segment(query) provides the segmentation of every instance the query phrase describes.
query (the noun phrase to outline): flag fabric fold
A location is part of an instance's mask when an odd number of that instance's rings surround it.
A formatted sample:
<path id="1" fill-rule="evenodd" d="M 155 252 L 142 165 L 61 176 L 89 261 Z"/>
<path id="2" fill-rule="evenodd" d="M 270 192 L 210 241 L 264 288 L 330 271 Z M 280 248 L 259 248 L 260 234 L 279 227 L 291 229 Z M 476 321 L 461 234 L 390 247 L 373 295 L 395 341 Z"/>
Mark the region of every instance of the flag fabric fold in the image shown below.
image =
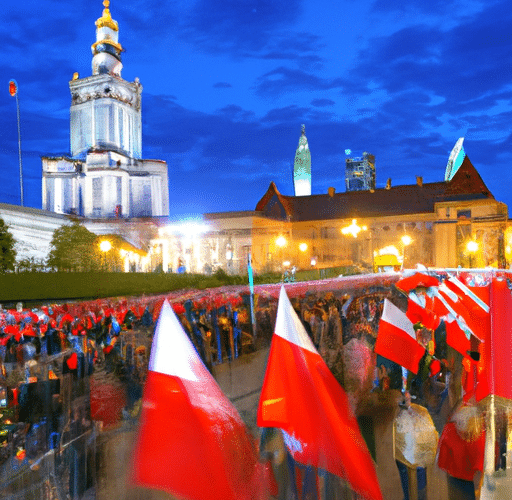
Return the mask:
<path id="1" fill-rule="evenodd" d="M 417 342 L 413 324 L 404 312 L 387 299 L 384 302 L 383 312 L 379 323 L 379 327 L 377 339 L 374 350 L 378 354 L 402 366 L 408 370 L 416 374 L 418 373 L 419 363 L 426 351 L 424 347 Z"/>
<path id="2" fill-rule="evenodd" d="M 259 403 L 257 422 L 260 427 L 276 427 L 282 429 L 285 442 L 294 460 L 305 465 L 310 465 L 339 476 L 348 482 L 355 491 L 368 500 L 382 500 L 373 462 L 360 432 L 356 419 L 352 413 L 347 396 L 315 348 L 293 308 L 283 287 L 281 287 L 275 328 Z"/>
<path id="3" fill-rule="evenodd" d="M 491 394 L 506 399 L 512 399 L 512 385 L 510 381 L 512 377 L 512 320 L 511 316 L 512 306 L 512 294 L 506 280 L 499 280 L 494 278 L 489 286 L 490 328 L 481 350 L 480 372 L 477 382 L 476 398 L 478 402 Z"/>
<path id="4" fill-rule="evenodd" d="M 221 390 L 200 359 L 167 300 L 163 304 L 153 340 L 149 364 L 149 368 L 142 401 L 142 410 L 131 470 L 131 484 L 165 491 L 177 497 L 189 500 L 251 500 L 263 498 L 263 467 L 259 464 L 256 446 L 237 411 Z"/>

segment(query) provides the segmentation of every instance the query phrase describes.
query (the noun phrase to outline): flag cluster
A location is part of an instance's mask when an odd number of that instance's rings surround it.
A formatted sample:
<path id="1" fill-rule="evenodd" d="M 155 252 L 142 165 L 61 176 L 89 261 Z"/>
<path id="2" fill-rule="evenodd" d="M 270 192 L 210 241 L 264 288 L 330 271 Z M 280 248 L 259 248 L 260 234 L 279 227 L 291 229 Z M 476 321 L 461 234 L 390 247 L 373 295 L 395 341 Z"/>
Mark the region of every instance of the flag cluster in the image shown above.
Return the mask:
<path id="1" fill-rule="evenodd" d="M 405 313 L 386 299 L 380 322 L 375 352 L 399 364 L 413 373 L 417 373 L 419 364 L 427 349 L 418 340 L 413 326 L 420 326 L 435 331 L 443 321 L 446 331 L 446 344 L 462 354 L 464 368 L 463 383 L 465 400 L 475 397 L 478 401 L 491 394 L 512 399 L 512 388 L 507 382 L 512 375 L 512 368 L 509 361 L 512 354 L 512 322 L 508 311 L 512 311 L 512 297 L 507 276 L 491 276 L 485 283 L 478 286 L 471 284 L 471 275 L 462 273 L 458 276 L 431 276 L 420 272 L 397 281 L 396 287 L 407 295 L 407 309 Z M 440 360 L 432 359 L 439 364 Z"/>
<path id="2" fill-rule="evenodd" d="M 153 342 L 147 379 L 143 396 L 141 420 L 133 458 L 131 478 L 132 484 L 166 491 L 177 497 L 192 500 L 256 500 L 268 498 L 269 493 L 276 494 L 269 468 L 260 462 L 255 444 L 235 408 L 222 392 L 198 356 L 167 300 L 162 307 Z M 258 426 L 281 428 L 289 453 L 298 463 L 340 476 L 366 500 L 382 500 L 374 465 L 348 402 L 347 396 L 315 349 L 282 287 L 280 294 L 276 324 L 258 410 Z"/>

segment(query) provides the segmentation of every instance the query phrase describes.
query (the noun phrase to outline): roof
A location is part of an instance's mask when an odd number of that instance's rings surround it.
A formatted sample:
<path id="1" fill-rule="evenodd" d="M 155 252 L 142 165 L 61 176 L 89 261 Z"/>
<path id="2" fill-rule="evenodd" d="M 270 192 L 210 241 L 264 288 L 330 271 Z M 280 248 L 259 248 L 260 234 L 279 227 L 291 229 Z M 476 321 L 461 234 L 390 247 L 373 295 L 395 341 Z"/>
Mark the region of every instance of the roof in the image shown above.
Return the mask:
<path id="1" fill-rule="evenodd" d="M 370 191 L 357 191 L 338 193 L 295 197 L 282 195 L 272 181 L 267 191 L 257 204 L 256 210 L 265 216 L 273 218 L 294 221 L 322 220 L 404 215 L 409 214 L 433 213 L 435 203 L 446 201 L 457 201 L 487 199 L 495 199 L 487 187 L 467 156 L 453 178 L 449 181 L 396 186 L 388 189 L 381 188 Z"/>

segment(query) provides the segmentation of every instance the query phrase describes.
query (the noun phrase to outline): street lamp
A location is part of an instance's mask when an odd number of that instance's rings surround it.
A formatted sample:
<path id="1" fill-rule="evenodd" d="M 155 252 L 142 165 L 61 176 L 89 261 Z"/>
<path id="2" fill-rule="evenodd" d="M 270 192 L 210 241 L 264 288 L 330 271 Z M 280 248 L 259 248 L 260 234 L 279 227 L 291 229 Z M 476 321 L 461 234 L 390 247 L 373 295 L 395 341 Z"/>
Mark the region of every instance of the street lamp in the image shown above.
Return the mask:
<path id="1" fill-rule="evenodd" d="M 355 240 L 361 231 L 365 231 L 368 229 L 366 225 L 360 226 L 357 224 L 357 220 L 353 219 L 351 224 L 347 226 L 341 228 L 341 233 L 346 236 L 351 234 Z M 353 246 L 352 244 L 352 261 L 355 263 L 360 261 L 360 257 L 359 246 L 355 241 Z"/>
<path id="2" fill-rule="evenodd" d="M 286 238 L 282 235 L 281 235 L 277 237 L 275 242 L 276 244 L 280 249 L 279 256 L 280 266 L 282 269 L 283 263 L 283 249 L 287 244 L 288 243 Z"/>
<path id="3" fill-rule="evenodd" d="M 287 245 L 287 241 L 285 237 L 281 235 L 276 239 L 276 245 L 281 248 L 282 248 Z"/>
<path id="4" fill-rule="evenodd" d="M 367 226 L 361 226 L 357 225 L 357 220 L 353 219 L 351 224 L 342 228 L 341 229 L 342 234 L 345 235 L 351 234 L 355 239 L 357 237 L 360 231 L 365 231 L 367 230 Z"/>
<path id="5" fill-rule="evenodd" d="M 473 267 L 472 256 L 477 252 L 479 247 L 477 242 L 473 240 L 471 240 L 467 242 L 466 246 L 466 250 L 469 255 L 469 263 L 471 269 Z"/>
<path id="6" fill-rule="evenodd" d="M 413 240 L 412 239 L 409 235 L 406 234 L 401 237 L 401 241 L 403 245 L 403 252 L 402 269 L 404 268 L 406 256 L 406 248 L 411 244 Z"/>
<path id="7" fill-rule="evenodd" d="M 112 247 L 111 241 L 107 240 L 102 240 L 99 245 L 100 250 L 102 251 L 104 255 L 103 262 L 104 270 L 107 266 L 106 265 L 107 252 L 108 253 Z"/>

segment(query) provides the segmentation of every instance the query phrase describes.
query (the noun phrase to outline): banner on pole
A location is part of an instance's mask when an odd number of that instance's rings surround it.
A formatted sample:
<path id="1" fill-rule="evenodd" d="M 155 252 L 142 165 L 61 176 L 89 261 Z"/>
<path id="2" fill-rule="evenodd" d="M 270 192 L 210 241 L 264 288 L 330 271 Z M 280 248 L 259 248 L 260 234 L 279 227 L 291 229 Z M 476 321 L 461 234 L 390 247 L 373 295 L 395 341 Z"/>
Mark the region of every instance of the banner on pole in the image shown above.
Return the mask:
<path id="1" fill-rule="evenodd" d="M 16 96 L 18 89 L 17 83 L 16 80 L 10 80 L 9 83 L 9 92 L 12 97 Z"/>

